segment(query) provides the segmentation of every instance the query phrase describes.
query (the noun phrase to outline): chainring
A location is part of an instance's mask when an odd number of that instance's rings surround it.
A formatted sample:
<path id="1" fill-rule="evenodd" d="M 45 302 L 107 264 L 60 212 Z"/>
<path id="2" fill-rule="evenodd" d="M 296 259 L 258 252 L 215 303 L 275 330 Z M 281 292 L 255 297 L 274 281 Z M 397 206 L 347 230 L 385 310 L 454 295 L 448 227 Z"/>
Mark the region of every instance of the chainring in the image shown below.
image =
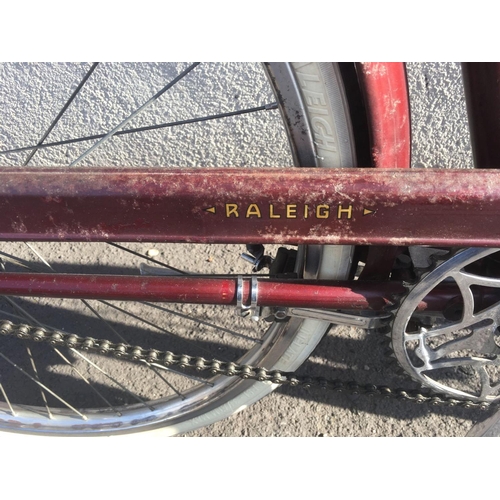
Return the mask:
<path id="1" fill-rule="evenodd" d="M 393 319 L 391 338 L 393 352 L 398 362 L 407 374 L 425 387 L 448 397 L 482 403 L 500 403 L 500 344 L 499 340 L 500 304 L 495 297 L 495 289 L 500 288 L 500 266 L 497 260 L 499 249 L 469 248 L 457 252 L 422 277 L 403 300 Z M 432 292 L 436 295 L 443 286 L 456 289 L 456 295 L 438 311 L 422 310 L 423 299 Z"/>

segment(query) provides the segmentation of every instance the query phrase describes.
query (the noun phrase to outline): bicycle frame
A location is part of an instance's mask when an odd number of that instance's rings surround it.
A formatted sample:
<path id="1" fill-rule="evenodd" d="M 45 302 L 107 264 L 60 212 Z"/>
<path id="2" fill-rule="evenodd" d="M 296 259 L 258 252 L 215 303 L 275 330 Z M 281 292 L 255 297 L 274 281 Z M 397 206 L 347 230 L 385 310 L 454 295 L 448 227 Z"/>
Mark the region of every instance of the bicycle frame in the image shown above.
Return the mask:
<path id="1" fill-rule="evenodd" d="M 313 169 L 294 171 L 275 169 L 257 170 L 227 169 L 193 170 L 119 170 L 97 171 L 81 169 L 68 173 L 65 169 L 51 170 L 38 169 L 18 170 L 3 169 L 0 173 L 0 239 L 24 241 L 128 241 L 214 243 L 253 243 L 387 245 L 500 246 L 500 233 L 494 229 L 500 222 L 500 173 L 488 171 L 405 170 L 347 169 L 332 171 Z"/>
<path id="2" fill-rule="evenodd" d="M 500 173 L 488 171 L 357 169 L 332 171 L 312 169 L 294 170 L 266 169 L 142 170 L 138 169 L 108 170 L 77 169 L 68 173 L 67 169 L 30 169 L 4 169 L 0 174 L 0 239 L 23 241 L 129 241 L 219 243 L 340 244 L 369 245 L 500 246 L 500 234 L 494 229 L 500 225 Z M 124 300 L 156 300 L 213 303 L 236 303 L 238 290 L 235 280 L 214 280 L 207 277 L 183 278 L 184 286 L 178 277 L 121 277 L 121 289 L 116 278 L 101 276 L 83 277 L 6 273 L 0 277 L 0 294 L 118 298 Z M 360 65 L 361 79 L 369 106 L 369 118 L 374 135 L 374 154 L 376 167 L 409 166 L 408 105 L 404 98 L 402 65 L 383 66 Z M 400 284 L 377 283 L 379 298 L 375 307 L 368 285 L 345 285 L 281 282 L 259 284 L 260 305 L 344 308 L 380 308 L 403 291 Z M 482 79 L 473 79 L 471 93 L 490 85 L 491 73 Z M 247 279 L 241 286 L 242 302 L 251 302 L 251 285 Z M 388 94 L 401 105 L 388 112 L 380 103 L 387 102 Z M 491 148 L 493 139 L 481 143 L 482 149 Z M 395 98 L 388 82 L 397 82 Z M 148 290 L 160 287 L 153 299 Z M 298 292 L 292 301 L 292 289 Z"/>

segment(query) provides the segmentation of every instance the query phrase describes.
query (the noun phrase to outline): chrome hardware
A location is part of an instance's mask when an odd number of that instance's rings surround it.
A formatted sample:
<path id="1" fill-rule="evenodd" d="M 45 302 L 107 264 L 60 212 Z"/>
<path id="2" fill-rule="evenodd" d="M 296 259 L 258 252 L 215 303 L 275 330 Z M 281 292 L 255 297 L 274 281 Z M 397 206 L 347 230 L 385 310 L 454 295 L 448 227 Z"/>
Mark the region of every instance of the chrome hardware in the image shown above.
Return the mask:
<path id="1" fill-rule="evenodd" d="M 320 309 L 298 308 L 289 308 L 286 312 L 287 316 L 316 319 L 327 321 L 332 323 L 356 327 L 366 329 L 373 329 L 381 327 L 385 325 L 391 317 L 391 314 L 376 314 L 378 313 L 358 315 L 349 313 Z M 283 319 L 285 313 L 282 307 L 275 312 L 277 319 Z"/>
<path id="2" fill-rule="evenodd" d="M 237 280 L 237 288 L 236 292 L 237 302 L 237 314 L 243 317 L 250 317 L 255 320 L 258 320 L 260 317 L 260 307 L 257 306 L 258 294 L 258 283 L 256 275 L 251 277 L 251 285 L 250 296 L 251 300 L 250 305 L 243 304 L 243 277 L 240 275 L 238 275 Z"/>

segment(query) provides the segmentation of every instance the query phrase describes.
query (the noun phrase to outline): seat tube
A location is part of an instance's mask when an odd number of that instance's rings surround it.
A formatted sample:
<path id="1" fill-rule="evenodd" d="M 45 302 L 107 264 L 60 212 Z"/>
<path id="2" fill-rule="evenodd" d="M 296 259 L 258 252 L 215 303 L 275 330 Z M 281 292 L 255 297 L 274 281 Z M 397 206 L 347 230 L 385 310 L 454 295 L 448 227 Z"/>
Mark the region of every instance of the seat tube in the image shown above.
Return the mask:
<path id="1" fill-rule="evenodd" d="M 471 143 L 475 168 L 500 168 L 500 143 L 499 139 L 500 131 L 500 63 L 490 62 L 474 62 L 472 63 L 462 63 L 462 71 L 471 138 Z"/>

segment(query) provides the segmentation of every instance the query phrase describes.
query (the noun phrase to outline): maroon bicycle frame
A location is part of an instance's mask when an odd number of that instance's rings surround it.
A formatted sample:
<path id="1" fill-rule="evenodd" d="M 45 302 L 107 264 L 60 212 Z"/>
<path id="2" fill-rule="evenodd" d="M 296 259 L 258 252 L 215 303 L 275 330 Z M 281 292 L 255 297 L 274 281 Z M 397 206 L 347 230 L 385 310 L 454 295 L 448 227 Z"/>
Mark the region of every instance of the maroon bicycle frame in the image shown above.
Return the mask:
<path id="1" fill-rule="evenodd" d="M 409 116 L 403 66 L 393 63 L 385 66 L 386 71 L 367 65 L 361 66 L 362 81 L 369 108 L 369 119 L 372 124 L 375 166 L 400 168 L 351 169 L 186 169 L 182 170 L 100 169 L 3 169 L 0 173 L 0 239 L 23 241 L 140 241 L 161 242 L 389 245 L 481 246 L 500 247 L 500 173 L 490 170 L 409 170 Z M 117 298 L 125 300 L 155 300 L 214 303 L 236 303 L 235 279 L 220 280 L 202 277 L 136 277 L 76 276 L 5 273 L 0 278 L 0 294 Z M 400 284 L 335 284 L 277 281 L 259 282 L 259 305 L 270 305 L 345 308 L 380 308 L 403 291 Z M 389 114 L 381 102 L 391 98 L 399 101 Z M 250 301 L 250 285 L 248 280 L 243 283 L 244 303 Z M 482 85 L 475 78 L 474 93 Z M 492 95 L 490 77 L 484 77 Z M 494 140 L 483 140 L 491 149 Z"/>
<path id="2" fill-rule="evenodd" d="M 488 170 L 362 169 L 230 169 L 135 170 L 48 169 L 33 168 L 29 169 L 1 169 L 0 174 L 0 239 L 20 241 L 132 241 L 155 242 L 324 244 L 377 245 L 500 246 L 500 172 Z"/>

